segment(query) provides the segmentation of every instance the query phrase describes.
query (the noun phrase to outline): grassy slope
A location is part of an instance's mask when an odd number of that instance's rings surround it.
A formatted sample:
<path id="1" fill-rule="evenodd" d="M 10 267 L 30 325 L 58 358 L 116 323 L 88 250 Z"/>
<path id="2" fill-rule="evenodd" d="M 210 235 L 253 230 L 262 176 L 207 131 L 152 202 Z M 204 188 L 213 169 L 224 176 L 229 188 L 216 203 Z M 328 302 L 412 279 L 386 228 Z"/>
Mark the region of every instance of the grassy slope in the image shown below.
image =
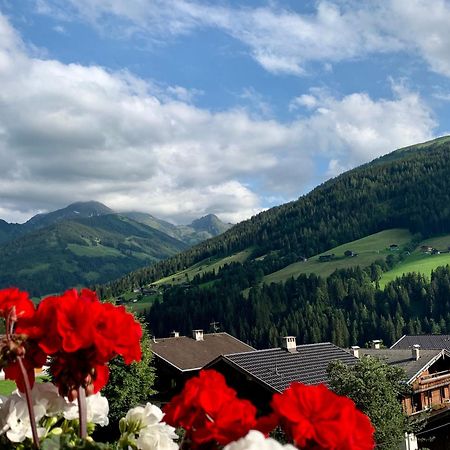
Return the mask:
<path id="1" fill-rule="evenodd" d="M 324 277 L 328 276 L 337 269 L 359 266 L 365 267 L 380 258 L 384 259 L 390 252 L 389 245 L 396 244 L 401 247 L 411 241 L 412 237 L 411 233 L 407 230 L 401 229 L 389 229 L 331 249 L 321 254 L 310 258 L 305 262 L 296 262 L 278 271 L 268 275 L 263 279 L 266 283 L 286 281 L 290 277 L 296 277 L 303 273 L 314 273 Z M 319 256 L 335 253 L 335 258 L 328 262 L 319 262 Z M 344 253 L 347 249 L 359 254 L 354 257 L 345 257 Z"/>
<path id="2" fill-rule="evenodd" d="M 423 253 L 420 248 L 423 245 L 428 245 L 440 250 L 447 250 L 450 244 L 450 235 L 446 235 L 428 239 L 420 243 L 416 249 L 412 252 L 410 256 L 393 268 L 391 271 L 384 273 L 380 281 L 380 287 L 382 288 L 389 282 L 406 273 L 413 272 L 421 273 L 427 276 L 430 276 L 431 272 L 439 266 L 444 266 L 450 263 L 450 253 L 431 255 L 432 254 Z"/>
<path id="3" fill-rule="evenodd" d="M 229 264 L 235 262 L 244 262 L 249 256 L 251 252 L 250 248 L 226 257 L 213 259 L 209 258 L 193 265 L 168 277 L 163 278 L 151 284 L 159 285 L 168 284 L 182 284 L 188 280 L 192 280 L 196 275 L 202 275 L 213 271 L 214 270 L 217 272 L 219 268 L 223 267 L 225 264 Z"/>

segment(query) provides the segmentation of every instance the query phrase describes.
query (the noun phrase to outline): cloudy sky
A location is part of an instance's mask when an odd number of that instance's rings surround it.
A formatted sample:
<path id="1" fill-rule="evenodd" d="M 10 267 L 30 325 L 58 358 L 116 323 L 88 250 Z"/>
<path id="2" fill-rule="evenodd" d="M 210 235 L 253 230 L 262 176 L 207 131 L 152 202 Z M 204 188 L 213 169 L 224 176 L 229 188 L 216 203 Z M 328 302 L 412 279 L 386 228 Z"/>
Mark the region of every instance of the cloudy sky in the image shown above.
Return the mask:
<path id="1" fill-rule="evenodd" d="M 79 200 L 98 200 L 117 210 L 141 210 L 180 224 L 213 212 L 225 221 L 238 222 L 264 209 L 299 197 L 326 179 L 397 148 L 446 134 L 450 129 L 450 0 L 352 0 L 306 1 L 291 0 L 0 0 L 0 217 L 10 222 L 23 222 L 36 213 L 53 210 Z"/>

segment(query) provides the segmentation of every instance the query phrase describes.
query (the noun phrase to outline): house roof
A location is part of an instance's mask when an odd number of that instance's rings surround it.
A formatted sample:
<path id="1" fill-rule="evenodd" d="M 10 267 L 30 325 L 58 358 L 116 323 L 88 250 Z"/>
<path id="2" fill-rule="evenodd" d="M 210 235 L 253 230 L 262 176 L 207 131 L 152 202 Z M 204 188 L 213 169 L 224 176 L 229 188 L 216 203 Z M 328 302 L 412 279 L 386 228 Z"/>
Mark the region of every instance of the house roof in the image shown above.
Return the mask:
<path id="1" fill-rule="evenodd" d="M 254 351 L 255 349 L 236 338 L 224 332 L 214 333 L 203 334 L 203 340 L 198 341 L 190 337 L 185 336 L 157 339 L 152 342 L 152 350 L 155 356 L 160 358 L 181 371 L 198 370 L 213 360 L 220 355 L 235 352 L 245 352 Z"/>
<path id="2" fill-rule="evenodd" d="M 441 350 L 428 350 L 420 349 L 420 356 L 417 361 L 412 355 L 411 349 L 360 349 L 360 354 L 375 357 L 385 361 L 388 365 L 392 365 L 400 367 L 404 369 L 407 375 L 408 383 L 410 383 L 425 370 L 441 357 L 445 351 Z"/>
<path id="3" fill-rule="evenodd" d="M 417 344 L 421 346 L 421 349 L 435 349 L 439 350 L 444 349 L 450 350 L 450 335 L 444 335 L 405 335 L 401 337 L 398 341 L 391 346 L 391 349 L 408 349 L 412 348 L 412 346 Z"/>
<path id="4" fill-rule="evenodd" d="M 357 362 L 357 358 L 338 347 L 328 342 L 314 344 L 300 345 L 296 347 L 297 351 L 293 353 L 281 348 L 270 349 L 224 355 L 219 358 L 231 365 L 275 391 L 281 392 L 294 381 L 298 381 L 307 384 L 327 383 L 326 369 L 331 361 L 339 360 L 349 365 L 353 365 Z"/>

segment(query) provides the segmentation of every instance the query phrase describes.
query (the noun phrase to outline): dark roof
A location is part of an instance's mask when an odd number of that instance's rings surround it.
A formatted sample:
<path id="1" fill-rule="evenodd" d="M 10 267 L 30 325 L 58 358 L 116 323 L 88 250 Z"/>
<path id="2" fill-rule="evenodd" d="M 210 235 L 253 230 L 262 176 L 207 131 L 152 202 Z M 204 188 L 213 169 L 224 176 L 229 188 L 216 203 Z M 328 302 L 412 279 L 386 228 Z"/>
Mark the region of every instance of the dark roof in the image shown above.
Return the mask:
<path id="1" fill-rule="evenodd" d="M 225 354 L 233 352 L 243 352 L 254 351 L 255 349 L 225 332 L 219 333 L 203 334 L 203 340 L 197 341 L 193 338 L 185 336 L 157 339 L 152 342 L 152 350 L 154 355 L 162 359 L 181 371 L 185 371 L 199 369 L 219 356 Z"/>
<path id="2" fill-rule="evenodd" d="M 443 352 L 442 350 L 428 350 L 420 349 L 420 356 L 418 360 L 412 357 L 412 353 L 411 349 L 359 349 L 360 354 L 379 358 L 390 365 L 398 366 L 404 369 L 407 375 L 408 383 L 412 382 L 421 372 L 425 370 L 441 356 Z"/>
<path id="3" fill-rule="evenodd" d="M 339 360 L 349 365 L 353 365 L 357 362 L 357 358 L 331 343 L 319 343 L 315 344 L 301 345 L 296 347 L 297 351 L 293 353 L 281 348 L 260 350 L 244 353 L 228 354 L 220 358 L 241 371 L 251 376 L 275 391 L 282 392 L 292 381 L 298 381 L 307 384 L 327 383 L 326 369 L 331 361 Z"/>
<path id="4" fill-rule="evenodd" d="M 390 347 L 393 349 L 410 349 L 413 345 L 417 344 L 421 346 L 421 349 L 439 349 L 437 350 L 445 349 L 450 350 L 450 335 L 404 335 L 395 343 Z"/>

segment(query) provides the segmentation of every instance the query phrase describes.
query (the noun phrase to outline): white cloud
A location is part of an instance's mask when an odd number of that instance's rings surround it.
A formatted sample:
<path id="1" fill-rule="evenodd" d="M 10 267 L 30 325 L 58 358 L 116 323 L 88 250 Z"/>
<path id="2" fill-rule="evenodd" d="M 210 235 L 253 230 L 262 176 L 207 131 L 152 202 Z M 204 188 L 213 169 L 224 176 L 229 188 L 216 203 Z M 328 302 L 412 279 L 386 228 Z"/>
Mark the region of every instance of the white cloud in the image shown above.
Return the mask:
<path id="1" fill-rule="evenodd" d="M 301 121 L 303 142 L 314 148 L 323 155 L 327 155 L 330 159 L 328 174 L 332 176 L 382 155 L 386 153 L 386 149 L 395 149 L 414 143 L 422 142 L 433 137 L 433 130 L 436 126 L 432 112 L 423 101 L 418 94 L 410 91 L 403 84 L 393 84 L 394 99 L 390 100 L 382 99 L 376 101 L 372 99 L 365 93 L 356 93 L 337 99 L 319 90 L 312 90 L 315 94 L 316 110 L 310 117 Z M 314 103 L 309 98 L 308 103 Z"/>
<path id="2" fill-rule="evenodd" d="M 296 197 L 315 181 L 323 181 L 323 174 L 315 173 L 315 158 L 319 156 L 331 161 L 330 170 L 334 171 L 353 166 L 393 149 L 432 137 L 434 124 L 431 113 L 420 97 L 402 86 L 394 86 L 394 99 L 376 101 L 363 92 L 337 98 L 317 89 L 305 94 L 302 101 L 310 106 L 309 115 L 285 124 L 273 120 L 253 118 L 244 110 L 231 110 L 214 113 L 154 92 L 154 85 L 125 72 L 111 72 L 101 67 L 62 63 L 30 56 L 25 50 L 20 38 L 5 18 L 0 15 L 0 158 L 0 196 L 2 208 L 0 216 L 21 219 L 30 211 L 53 209 L 78 200 L 97 199 L 116 209 L 137 209 L 179 222 L 188 221 L 207 212 L 216 212 L 225 220 L 236 222 L 264 208 L 264 199 L 272 197 L 288 200 Z M 188 93 L 175 87 L 178 94 Z"/>
<path id="3" fill-rule="evenodd" d="M 92 24 L 103 32 L 117 36 L 128 37 L 137 35 L 146 37 L 150 42 L 159 43 L 202 27 L 214 27 L 222 30 L 240 41 L 247 46 L 252 57 L 269 72 L 299 75 L 307 73 L 310 63 L 323 62 L 323 69 L 329 71 L 332 63 L 366 57 L 371 54 L 402 51 L 417 54 L 426 61 L 431 70 L 450 77 L 450 34 L 447 29 L 450 18 L 450 4 L 445 0 L 382 0 L 376 2 L 355 0 L 336 1 L 320 0 L 312 14 L 302 14 L 283 8 L 281 2 L 258 8 L 244 7 L 226 7 L 223 3 L 177 0 L 38 0 L 39 11 L 68 20 L 74 16 Z"/>

